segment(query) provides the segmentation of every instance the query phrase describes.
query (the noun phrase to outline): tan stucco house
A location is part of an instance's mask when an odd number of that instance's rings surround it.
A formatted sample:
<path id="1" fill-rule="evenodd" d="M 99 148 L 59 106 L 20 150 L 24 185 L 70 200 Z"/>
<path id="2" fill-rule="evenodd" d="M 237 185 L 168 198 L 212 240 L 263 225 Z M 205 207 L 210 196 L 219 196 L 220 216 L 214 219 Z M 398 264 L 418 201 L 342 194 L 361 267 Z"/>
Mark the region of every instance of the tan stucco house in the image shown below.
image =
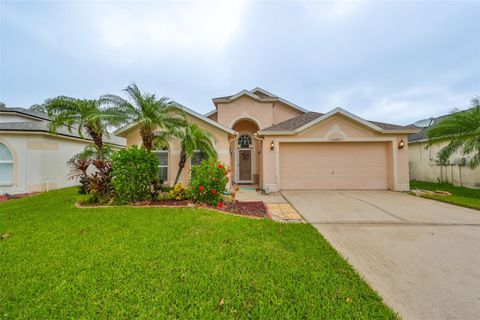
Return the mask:
<path id="1" fill-rule="evenodd" d="M 415 128 L 365 120 L 340 108 L 336 108 L 326 113 L 311 112 L 274 94 L 260 88 L 249 90 L 243 90 L 235 94 L 213 99 L 214 110 L 204 116 L 186 107 L 178 105 L 187 115 L 188 120 L 209 131 L 214 137 L 219 159 L 231 167 L 231 181 L 236 184 L 257 184 L 267 192 L 271 192 L 286 189 L 386 189 L 402 191 L 409 189 L 409 176 L 407 134 L 419 131 Z M 171 185 L 177 172 L 180 149 L 179 141 L 171 140 L 167 148 L 157 151 L 161 166 L 160 176 Z M 137 126 L 133 122 L 114 133 L 127 139 L 127 146 L 142 144 Z M 188 182 L 189 168 L 201 160 L 201 154 L 192 158 L 181 178 L 184 183 Z"/>

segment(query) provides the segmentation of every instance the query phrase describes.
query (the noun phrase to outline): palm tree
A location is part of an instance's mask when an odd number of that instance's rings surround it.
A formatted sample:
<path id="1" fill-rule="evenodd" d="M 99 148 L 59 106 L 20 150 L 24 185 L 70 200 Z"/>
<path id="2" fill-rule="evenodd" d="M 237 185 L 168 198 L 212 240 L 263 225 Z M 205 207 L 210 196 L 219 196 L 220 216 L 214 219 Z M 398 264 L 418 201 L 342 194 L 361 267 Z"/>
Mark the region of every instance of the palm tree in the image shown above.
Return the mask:
<path id="1" fill-rule="evenodd" d="M 451 155 L 458 151 L 462 151 L 463 155 L 474 154 L 468 164 L 472 169 L 480 165 L 480 102 L 478 97 L 472 100 L 473 108 L 466 111 L 456 113 L 451 115 L 432 127 L 427 132 L 428 144 L 427 148 L 433 145 L 449 141 L 448 145 L 441 149 L 438 153 L 439 160 L 443 163 L 447 161 Z"/>
<path id="2" fill-rule="evenodd" d="M 144 148 L 150 152 L 155 145 L 163 139 L 157 135 L 158 131 L 169 133 L 173 132 L 186 125 L 185 117 L 176 104 L 165 97 L 156 100 L 155 94 L 142 93 L 134 82 L 123 90 L 128 95 L 128 100 L 116 95 L 104 95 L 101 100 L 114 106 L 116 110 L 124 114 L 124 123 L 130 122 L 134 122 L 138 125 Z"/>
<path id="3" fill-rule="evenodd" d="M 70 133 L 75 127 L 79 136 L 83 137 L 85 133 L 92 139 L 96 148 L 99 160 L 104 158 L 104 146 L 103 137 L 107 133 L 107 127 L 117 125 L 123 121 L 123 115 L 115 109 L 109 108 L 102 108 L 101 101 L 97 100 L 79 99 L 64 96 L 60 96 L 55 98 L 46 100 L 44 105 L 48 115 L 51 118 L 50 127 L 51 132 L 56 132 L 61 127 L 65 126 Z"/>
<path id="4" fill-rule="evenodd" d="M 187 159 L 191 157 L 195 151 L 199 151 L 206 155 L 210 158 L 216 158 L 217 154 L 212 142 L 213 136 L 208 132 L 201 129 L 195 124 L 192 123 L 187 125 L 181 134 L 181 147 L 180 158 L 178 166 L 178 171 L 175 179 L 174 186 L 178 183 L 179 178 L 185 166 Z"/>

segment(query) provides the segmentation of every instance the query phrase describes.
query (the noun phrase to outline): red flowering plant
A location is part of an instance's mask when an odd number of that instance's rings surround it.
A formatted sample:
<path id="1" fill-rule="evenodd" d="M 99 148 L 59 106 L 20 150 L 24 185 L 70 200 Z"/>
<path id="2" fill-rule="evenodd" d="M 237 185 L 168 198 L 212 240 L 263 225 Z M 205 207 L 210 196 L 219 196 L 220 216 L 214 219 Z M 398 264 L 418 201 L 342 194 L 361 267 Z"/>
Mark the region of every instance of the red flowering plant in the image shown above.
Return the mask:
<path id="1" fill-rule="evenodd" d="M 191 176 L 189 184 L 189 194 L 192 199 L 197 202 L 219 207 L 221 207 L 222 194 L 226 191 L 226 187 L 228 180 L 229 169 L 223 164 L 215 160 L 210 160 L 208 161 L 204 161 L 199 165 L 195 165 L 191 170 Z"/>

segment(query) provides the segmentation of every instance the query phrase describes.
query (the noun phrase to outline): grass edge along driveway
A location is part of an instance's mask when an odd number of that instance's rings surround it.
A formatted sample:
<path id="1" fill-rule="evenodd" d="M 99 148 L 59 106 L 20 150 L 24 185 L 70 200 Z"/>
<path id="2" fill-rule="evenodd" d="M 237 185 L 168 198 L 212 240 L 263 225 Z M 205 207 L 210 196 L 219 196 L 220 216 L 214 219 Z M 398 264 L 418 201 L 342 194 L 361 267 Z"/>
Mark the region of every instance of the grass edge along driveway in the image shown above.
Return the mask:
<path id="1" fill-rule="evenodd" d="M 251 219 L 193 208 L 113 208 L 79 209 L 74 207 L 76 196 L 75 189 L 69 188 L 0 204 L 0 233 L 10 233 L 9 239 L 0 241 L 0 318 L 46 318 L 53 319 L 76 318 L 149 319 L 154 318 L 241 319 L 396 319 L 396 315 L 312 226 L 305 224 L 282 224 L 268 220 Z"/>
<path id="2" fill-rule="evenodd" d="M 422 196 L 422 197 L 439 201 L 456 205 L 473 209 L 480 210 L 480 189 L 476 189 L 464 187 L 455 186 L 451 184 L 447 183 L 437 183 L 420 181 L 414 180 L 410 180 L 410 189 L 418 189 L 434 191 L 437 190 L 447 191 L 451 193 L 451 196 L 429 195 Z"/>

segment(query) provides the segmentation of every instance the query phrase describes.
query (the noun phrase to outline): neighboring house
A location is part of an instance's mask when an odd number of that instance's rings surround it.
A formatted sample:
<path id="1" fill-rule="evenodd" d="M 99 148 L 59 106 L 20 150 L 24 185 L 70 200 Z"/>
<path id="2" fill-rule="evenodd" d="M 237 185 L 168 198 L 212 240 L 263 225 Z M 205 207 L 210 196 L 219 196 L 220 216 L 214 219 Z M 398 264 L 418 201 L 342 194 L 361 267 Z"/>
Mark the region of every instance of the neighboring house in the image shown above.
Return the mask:
<path id="1" fill-rule="evenodd" d="M 57 134 L 49 133 L 49 124 L 50 120 L 46 114 L 23 108 L 1 108 L 0 113 L 0 193 L 19 193 L 41 191 L 45 191 L 79 184 L 74 180 L 67 180 L 70 169 L 66 162 L 73 156 L 84 150 L 85 146 L 93 142 L 80 136 L 75 128 L 71 133 L 65 128 L 60 128 Z M 125 143 L 124 139 L 112 136 L 108 142 L 114 150 L 124 147 Z"/>
<path id="2" fill-rule="evenodd" d="M 430 119 L 429 123 L 417 133 L 409 135 L 408 139 L 409 149 L 409 159 L 410 175 L 411 179 L 434 182 L 447 182 L 455 185 L 469 187 L 480 188 L 480 167 L 472 169 L 466 165 L 471 155 L 465 156 L 459 152 L 451 156 L 449 163 L 441 164 L 438 159 L 437 153 L 449 143 L 443 143 L 426 148 L 427 144 L 426 132 L 428 128 L 438 123 L 449 115 L 445 115 L 440 117 Z"/>
<path id="3" fill-rule="evenodd" d="M 204 116 L 186 107 L 179 105 L 185 112 L 189 121 L 210 132 L 214 137 L 219 159 L 231 167 L 231 178 L 235 184 L 257 184 L 267 192 L 277 191 L 281 189 L 387 189 L 403 191 L 409 189 L 407 134 L 419 131 L 415 128 L 365 120 L 340 108 L 336 108 L 325 114 L 308 111 L 261 88 L 250 90 L 243 90 L 236 94 L 212 99 L 216 109 Z M 158 156 L 162 166 L 161 177 L 171 185 L 179 167 L 180 141 L 172 140 L 166 149 L 158 151 Z M 126 138 L 128 146 L 142 144 L 138 128 L 134 122 L 114 132 Z M 202 160 L 201 154 L 196 154 L 187 164 L 180 181 L 188 182 L 189 168 Z"/>

